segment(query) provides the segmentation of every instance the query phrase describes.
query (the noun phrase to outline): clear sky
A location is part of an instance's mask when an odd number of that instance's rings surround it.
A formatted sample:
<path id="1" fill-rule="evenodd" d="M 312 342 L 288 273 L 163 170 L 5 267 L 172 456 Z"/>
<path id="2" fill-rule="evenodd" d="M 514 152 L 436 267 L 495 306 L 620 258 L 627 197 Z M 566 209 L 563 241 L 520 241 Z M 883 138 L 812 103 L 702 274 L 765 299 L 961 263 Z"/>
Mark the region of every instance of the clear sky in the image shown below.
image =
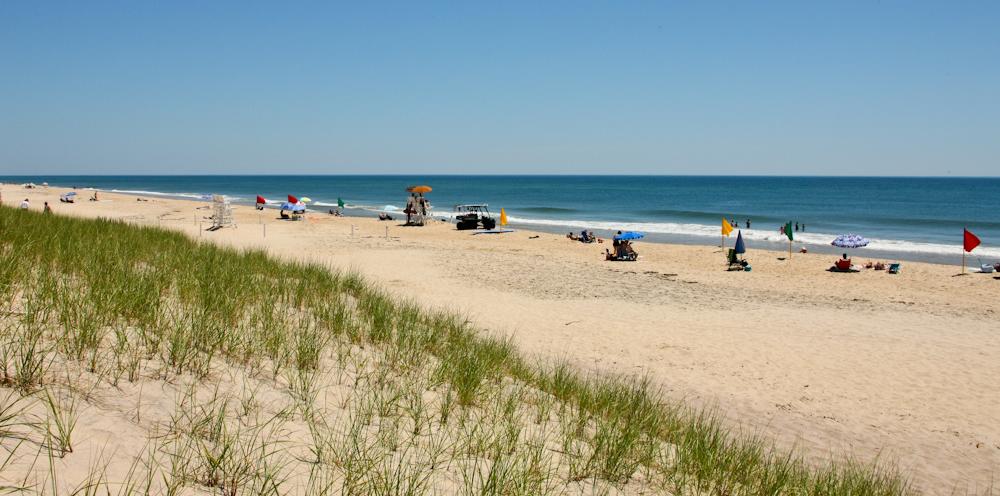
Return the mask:
<path id="1" fill-rule="evenodd" d="M 1000 175 L 1000 2 L 688 2 L 396 2 L 114 2 L 0 1 L 0 174 L 233 173 L 538 173 Z"/>

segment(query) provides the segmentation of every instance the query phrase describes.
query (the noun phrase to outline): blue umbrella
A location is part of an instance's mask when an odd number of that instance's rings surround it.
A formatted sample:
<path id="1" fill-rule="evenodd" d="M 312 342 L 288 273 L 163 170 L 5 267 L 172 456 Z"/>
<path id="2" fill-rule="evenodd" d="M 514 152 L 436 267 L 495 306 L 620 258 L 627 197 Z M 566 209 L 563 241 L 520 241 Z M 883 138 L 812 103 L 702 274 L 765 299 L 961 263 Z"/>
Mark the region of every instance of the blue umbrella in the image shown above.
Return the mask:
<path id="1" fill-rule="evenodd" d="M 302 212 L 306 210 L 305 205 L 299 204 L 293 204 L 287 201 L 283 203 L 278 207 L 282 210 L 287 210 L 293 212 Z"/>
<path id="2" fill-rule="evenodd" d="M 613 240 L 635 240 L 643 238 L 644 234 L 638 232 L 628 231 L 621 234 L 614 236 Z"/>
<path id="3" fill-rule="evenodd" d="M 854 234 L 844 234 L 839 236 L 831 242 L 831 245 L 842 248 L 858 248 L 866 246 L 871 242 L 868 239 L 862 236 Z"/>
<path id="4" fill-rule="evenodd" d="M 737 239 L 734 248 L 734 253 L 738 254 L 742 254 L 746 253 L 746 249 L 745 244 L 742 237 L 741 231 L 739 231 Z"/>

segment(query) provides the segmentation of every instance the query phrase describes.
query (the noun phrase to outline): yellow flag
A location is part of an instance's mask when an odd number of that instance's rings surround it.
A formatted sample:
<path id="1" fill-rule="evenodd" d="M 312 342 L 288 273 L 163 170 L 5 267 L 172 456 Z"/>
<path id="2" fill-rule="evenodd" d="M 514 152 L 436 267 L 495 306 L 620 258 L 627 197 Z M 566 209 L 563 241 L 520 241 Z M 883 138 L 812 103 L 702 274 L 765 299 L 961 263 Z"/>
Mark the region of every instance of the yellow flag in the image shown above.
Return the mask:
<path id="1" fill-rule="evenodd" d="M 722 220 L 722 225 L 721 229 L 722 235 L 727 236 L 729 236 L 733 229 L 733 227 L 724 217 Z"/>
<path id="2" fill-rule="evenodd" d="M 500 225 L 503 226 L 507 225 L 507 217 L 504 209 L 502 208 L 501 207 L 500 216 Z"/>

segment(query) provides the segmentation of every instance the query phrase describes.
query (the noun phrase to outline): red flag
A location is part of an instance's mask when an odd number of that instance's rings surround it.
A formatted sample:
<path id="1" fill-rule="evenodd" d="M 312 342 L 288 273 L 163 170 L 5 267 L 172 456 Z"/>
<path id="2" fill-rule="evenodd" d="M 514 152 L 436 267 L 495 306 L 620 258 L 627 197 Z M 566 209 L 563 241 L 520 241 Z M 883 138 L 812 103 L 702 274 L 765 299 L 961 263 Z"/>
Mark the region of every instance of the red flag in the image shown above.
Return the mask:
<path id="1" fill-rule="evenodd" d="M 297 198 L 292 195 L 288 195 L 287 197 L 287 201 L 292 204 L 296 204 L 300 201 Z"/>
<path id="2" fill-rule="evenodd" d="M 256 199 L 256 203 L 261 204 L 266 204 L 266 199 L 263 197 L 259 195 L 257 195 Z"/>
<path id="3" fill-rule="evenodd" d="M 967 252 L 971 252 L 975 248 L 980 245 L 981 242 L 979 238 L 965 228 L 964 233 L 964 250 Z"/>

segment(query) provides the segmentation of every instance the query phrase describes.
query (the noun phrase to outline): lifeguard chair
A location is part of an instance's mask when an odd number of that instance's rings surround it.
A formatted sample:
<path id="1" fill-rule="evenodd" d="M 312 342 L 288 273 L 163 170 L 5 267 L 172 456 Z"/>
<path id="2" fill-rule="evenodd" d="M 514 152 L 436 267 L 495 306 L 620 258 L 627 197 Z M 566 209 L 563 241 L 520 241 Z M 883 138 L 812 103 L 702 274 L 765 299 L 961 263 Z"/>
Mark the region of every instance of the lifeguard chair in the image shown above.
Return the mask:
<path id="1" fill-rule="evenodd" d="M 222 195 L 213 195 L 212 198 L 213 206 L 212 211 L 213 213 L 212 218 L 213 224 L 211 230 L 217 230 L 229 226 L 236 226 L 230 202 Z"/>

